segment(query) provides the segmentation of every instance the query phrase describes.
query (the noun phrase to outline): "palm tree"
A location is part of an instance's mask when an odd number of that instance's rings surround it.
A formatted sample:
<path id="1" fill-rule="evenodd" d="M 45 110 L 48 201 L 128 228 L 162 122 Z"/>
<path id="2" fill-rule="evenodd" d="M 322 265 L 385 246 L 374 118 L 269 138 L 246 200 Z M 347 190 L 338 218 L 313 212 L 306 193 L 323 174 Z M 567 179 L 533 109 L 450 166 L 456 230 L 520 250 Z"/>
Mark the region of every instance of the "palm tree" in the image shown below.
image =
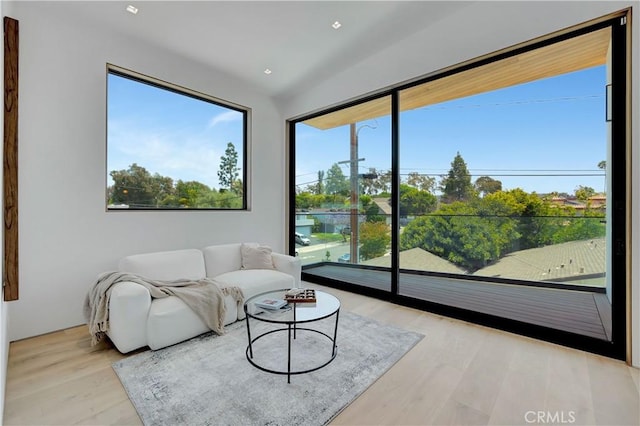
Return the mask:
<path id="1" fill-rule="evenodd" d="M 606 162 L 607 161 L 603 160 L 598 163 L 597 167 L 602 170 L 605 170 L 605 174 L 604 183 L 603 193 L 606 194 Z"/>

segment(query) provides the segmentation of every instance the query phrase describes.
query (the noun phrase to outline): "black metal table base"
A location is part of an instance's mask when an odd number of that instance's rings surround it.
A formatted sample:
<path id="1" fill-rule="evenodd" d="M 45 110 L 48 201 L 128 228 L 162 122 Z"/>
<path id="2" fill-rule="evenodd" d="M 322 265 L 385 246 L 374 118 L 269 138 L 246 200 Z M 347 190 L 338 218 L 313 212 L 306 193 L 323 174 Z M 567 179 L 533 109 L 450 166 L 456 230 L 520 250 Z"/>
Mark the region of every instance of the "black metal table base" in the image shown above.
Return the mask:
<path id="1" fill-rule="evenodd" d="M 261 370 L 272 374 L 287 375 L 287 380 L 289 384 L 292 375 L 306 374 L 320 369 L 326 366 L 334 360 L 337 354 L 337 347 L 336 342 L 339 314 L 339 310 L 334 313 L 336 317 L 335 322 L 334 332 L 333 336 L 318 330 L 303 327 L 299 327 L 294 323 L 290 323 L 285 327 L 268 331 L 252 339 L 251 336 L 249 316 L 246 316 L 248 341 L 248 345 L 246 349 L 246 358 L 252 365 Z M 296 340 L 296 333 L 300 331 L 311 332 L 316 333 L 325 337 L 331 342 L 332 349 L 331 356 L 327 361 L 313 368 L 302 370 L 291 370 L 291 350 L 292 340 Z M 286 331 L 288 334 L 287 363 L 287 370 L 285 371 L 266 368 L 260 365 L 253 360 L 253 344 L 260 339 L 271 334 Z"/>

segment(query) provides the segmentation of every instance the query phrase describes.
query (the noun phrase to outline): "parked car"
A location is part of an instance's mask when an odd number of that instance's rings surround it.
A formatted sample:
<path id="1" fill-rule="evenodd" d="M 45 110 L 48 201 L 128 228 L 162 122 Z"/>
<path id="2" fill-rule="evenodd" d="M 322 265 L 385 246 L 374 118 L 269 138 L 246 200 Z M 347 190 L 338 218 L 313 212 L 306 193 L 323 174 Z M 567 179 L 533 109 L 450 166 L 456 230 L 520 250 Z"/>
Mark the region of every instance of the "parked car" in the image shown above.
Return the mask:
<path id="1" fill-rule="evenodd" d="M 350 263 L 350 253 L 345 253 L 338 258 L 338 262 L 343 263 Z"/>
<path id="2" fill-rule="evenodd" d="M 308 246 L 310 243 L 310 239 L 303 234 L 296 232 L 295 235 L 295 242 L 304 246 Z"/>

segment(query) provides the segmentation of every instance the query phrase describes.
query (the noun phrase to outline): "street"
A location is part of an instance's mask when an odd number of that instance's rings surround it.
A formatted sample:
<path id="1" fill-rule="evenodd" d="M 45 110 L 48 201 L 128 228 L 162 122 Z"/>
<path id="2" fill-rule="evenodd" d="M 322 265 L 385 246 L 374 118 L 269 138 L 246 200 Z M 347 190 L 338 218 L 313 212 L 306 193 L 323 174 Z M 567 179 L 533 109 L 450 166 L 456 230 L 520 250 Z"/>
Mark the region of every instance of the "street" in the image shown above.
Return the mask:
<path id="1" fill-rule="evenodd" d="M 321 262 L 326 260 L 326 253 L 328 250 L 330 254 L 329 261 L 337 262 L 340 256 L 346 253 L 350 253 L 350 246 L 349 242 L 332 242 L 330 243 L 319 243 L 308 246 L 304 246 L 296 245 L 296 249 L 303 265 Z"/>

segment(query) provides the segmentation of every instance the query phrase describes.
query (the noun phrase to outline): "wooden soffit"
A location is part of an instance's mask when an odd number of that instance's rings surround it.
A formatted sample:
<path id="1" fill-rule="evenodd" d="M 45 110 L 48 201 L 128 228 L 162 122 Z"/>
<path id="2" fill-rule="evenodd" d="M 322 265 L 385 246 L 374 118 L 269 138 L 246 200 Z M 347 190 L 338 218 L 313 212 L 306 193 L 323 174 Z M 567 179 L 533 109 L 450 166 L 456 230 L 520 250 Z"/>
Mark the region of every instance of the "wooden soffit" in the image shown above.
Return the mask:
<path id="1" fill-rule="evenodd" d="M 609 27 L 514 56 L 444 77 L 400 91 L 400 110 L 405 111 L 496 90 L 605 64 L 611 38 Z M 304 123 L 322 130 L 385 116 L 390 114 L 390 97 L 384 97 L 343 109 L 304 121 Z"/>

